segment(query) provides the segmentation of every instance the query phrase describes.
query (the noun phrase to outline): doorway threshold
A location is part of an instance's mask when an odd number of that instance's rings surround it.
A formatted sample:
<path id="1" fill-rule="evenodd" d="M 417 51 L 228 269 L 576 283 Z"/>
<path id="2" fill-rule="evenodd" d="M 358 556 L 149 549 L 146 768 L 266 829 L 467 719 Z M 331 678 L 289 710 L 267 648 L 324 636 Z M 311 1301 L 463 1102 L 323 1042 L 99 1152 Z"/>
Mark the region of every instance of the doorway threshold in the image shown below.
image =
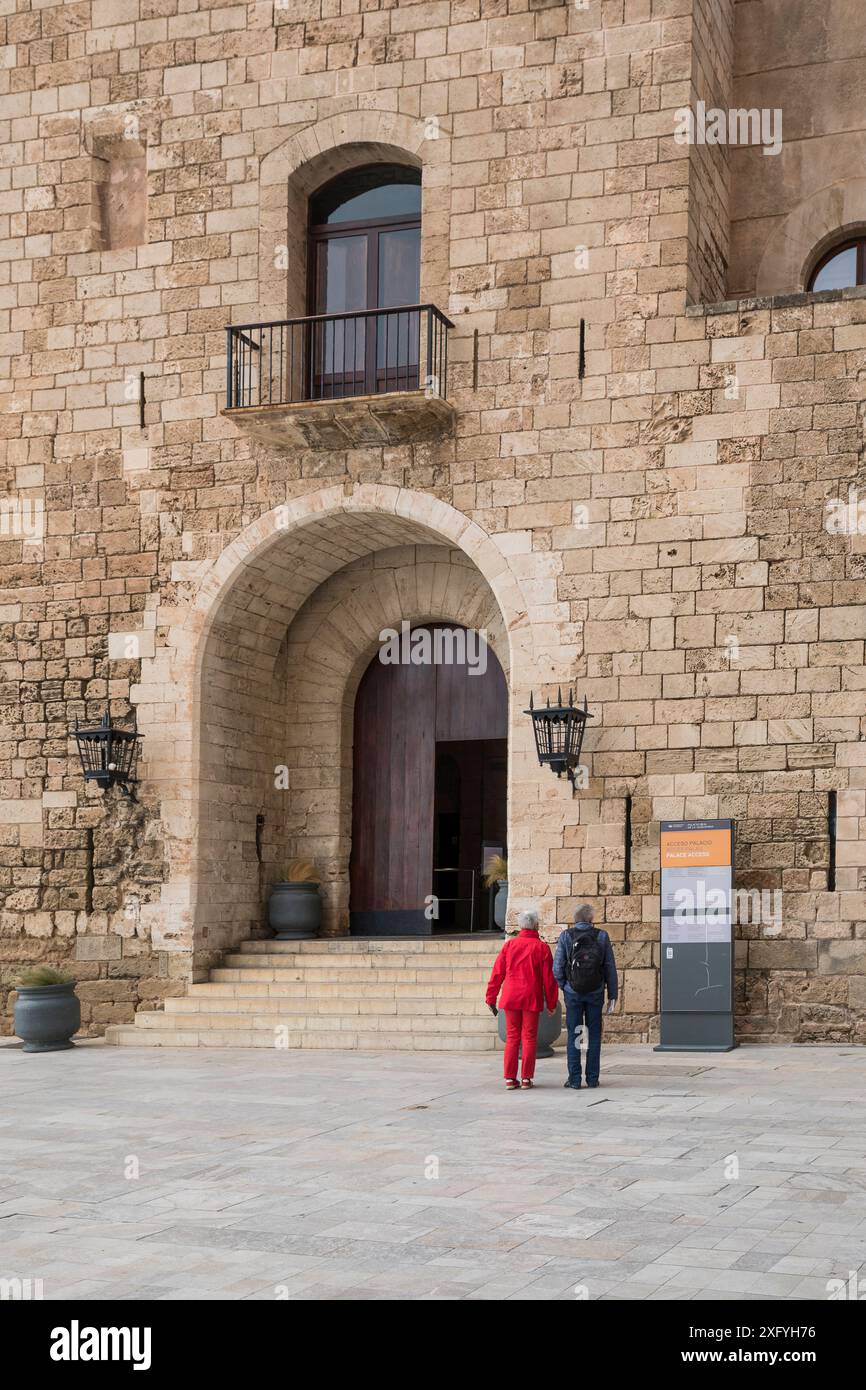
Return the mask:
<path id="1" fill-rule="evenodd" d="M 381 933 L 352 931 L 349 939 L 358 940 L 430 942 L 431 941 L 470 941 L 481 940 L 485 941 L 504 940 L 504 934 L 498 931 L 479 931 L 470 932 L 435 932 L 422 935 L 414 934 Z"/>

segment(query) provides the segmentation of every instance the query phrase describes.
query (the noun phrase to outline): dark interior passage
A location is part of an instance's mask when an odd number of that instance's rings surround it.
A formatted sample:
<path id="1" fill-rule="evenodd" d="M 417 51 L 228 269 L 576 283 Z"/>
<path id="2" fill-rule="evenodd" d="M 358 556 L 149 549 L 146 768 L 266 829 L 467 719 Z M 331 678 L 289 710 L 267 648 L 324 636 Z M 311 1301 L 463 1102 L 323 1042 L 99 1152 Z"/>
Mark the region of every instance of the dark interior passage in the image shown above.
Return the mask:
<path id="1" fill-rule="evenodd" d="M 438 899 L 438 915 L 433 929 L 462 932 L 493 929 L 492 914 L 493 891 L 484 888 L 481 872 L 485 847 L 504 854 L 506 845 L 506 789 L 507 741 L 503 739 L 437 742 L 434 812 L 434 892 Z"/>
<path id="2" fill-rule="evenodd" d="M 486 648 L 486 670 L 471 660 L 471 643 L 469 661 L 384 664 L 377 654 L 364 674 L 356 696 L 354 719 L 352 846 L 350 865 L 350 929 L 358 935 L 420 935 L 439 930 L 464 931 L 489 928 L 489 894 L 481 885 L 483 846 L 490 843 L 505 850 L 507 721 L 507 688 L 502 669 L 492 650 Z M 425 631 L 463 631 L 453 626 L 437 625 Z"/>

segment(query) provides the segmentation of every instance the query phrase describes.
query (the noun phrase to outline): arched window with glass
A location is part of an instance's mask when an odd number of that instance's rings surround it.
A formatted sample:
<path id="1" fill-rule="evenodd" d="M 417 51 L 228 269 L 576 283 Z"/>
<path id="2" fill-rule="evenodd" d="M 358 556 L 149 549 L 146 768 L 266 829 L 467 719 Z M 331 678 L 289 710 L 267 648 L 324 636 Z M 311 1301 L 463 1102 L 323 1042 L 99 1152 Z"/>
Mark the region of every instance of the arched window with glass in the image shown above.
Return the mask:
<path id="1" fill-rule="evenodd" d="M 813 291 L 830 291 L 866 285 L 866 234 L 859 237 L 851 238 L 834 246 L 821 257 L 813 270 L 808 283 L 808 290 Z"/>
<path id="2" fill-rule="evenodd" d="M 382 164 L 355 169 L 330 181 L 311 198 L 309 208 L 309 394 L 315 399 L 377 394 L 381 392 L 416 389 L 419 383 L 421 194 L 420 171 L 410 166 Z"/>

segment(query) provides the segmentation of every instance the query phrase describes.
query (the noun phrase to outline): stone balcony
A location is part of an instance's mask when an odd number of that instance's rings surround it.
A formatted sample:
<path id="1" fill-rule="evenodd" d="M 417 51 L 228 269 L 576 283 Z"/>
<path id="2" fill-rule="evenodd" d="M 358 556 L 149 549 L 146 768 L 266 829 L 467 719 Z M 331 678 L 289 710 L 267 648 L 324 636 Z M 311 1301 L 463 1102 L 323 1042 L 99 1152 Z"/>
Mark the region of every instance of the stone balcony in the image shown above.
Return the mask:
<path id="1" fill-rule="evenodd" d="M 453 431 L 455 411 L 446 398 L 448 329 L 454 326 L 432 304 L 228 327 L 227 332 L 227 404 L 222 414 L 251 436 L 272 447 L 293 446 L 309 449 L 329 449 L 420 442 L 444 437 Z"/>

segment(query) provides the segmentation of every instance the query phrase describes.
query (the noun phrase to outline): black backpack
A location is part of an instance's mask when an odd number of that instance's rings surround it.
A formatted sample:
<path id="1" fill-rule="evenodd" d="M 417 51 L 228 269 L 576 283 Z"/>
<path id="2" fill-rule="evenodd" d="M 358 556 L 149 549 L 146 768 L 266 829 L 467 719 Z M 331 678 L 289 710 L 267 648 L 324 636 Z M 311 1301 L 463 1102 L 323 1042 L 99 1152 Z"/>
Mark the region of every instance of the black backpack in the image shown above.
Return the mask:
<path id="1" fill-rule="evenodd" d="M 600 942 L 600 931 L 592 926 L 579 929 L 570 929 L 569 954 L 566 969 L 566 977 L 569 987 L 577 994 L 584 995 L 592 993 L 599 989 L 604 983 L 604 949 Z"/>

